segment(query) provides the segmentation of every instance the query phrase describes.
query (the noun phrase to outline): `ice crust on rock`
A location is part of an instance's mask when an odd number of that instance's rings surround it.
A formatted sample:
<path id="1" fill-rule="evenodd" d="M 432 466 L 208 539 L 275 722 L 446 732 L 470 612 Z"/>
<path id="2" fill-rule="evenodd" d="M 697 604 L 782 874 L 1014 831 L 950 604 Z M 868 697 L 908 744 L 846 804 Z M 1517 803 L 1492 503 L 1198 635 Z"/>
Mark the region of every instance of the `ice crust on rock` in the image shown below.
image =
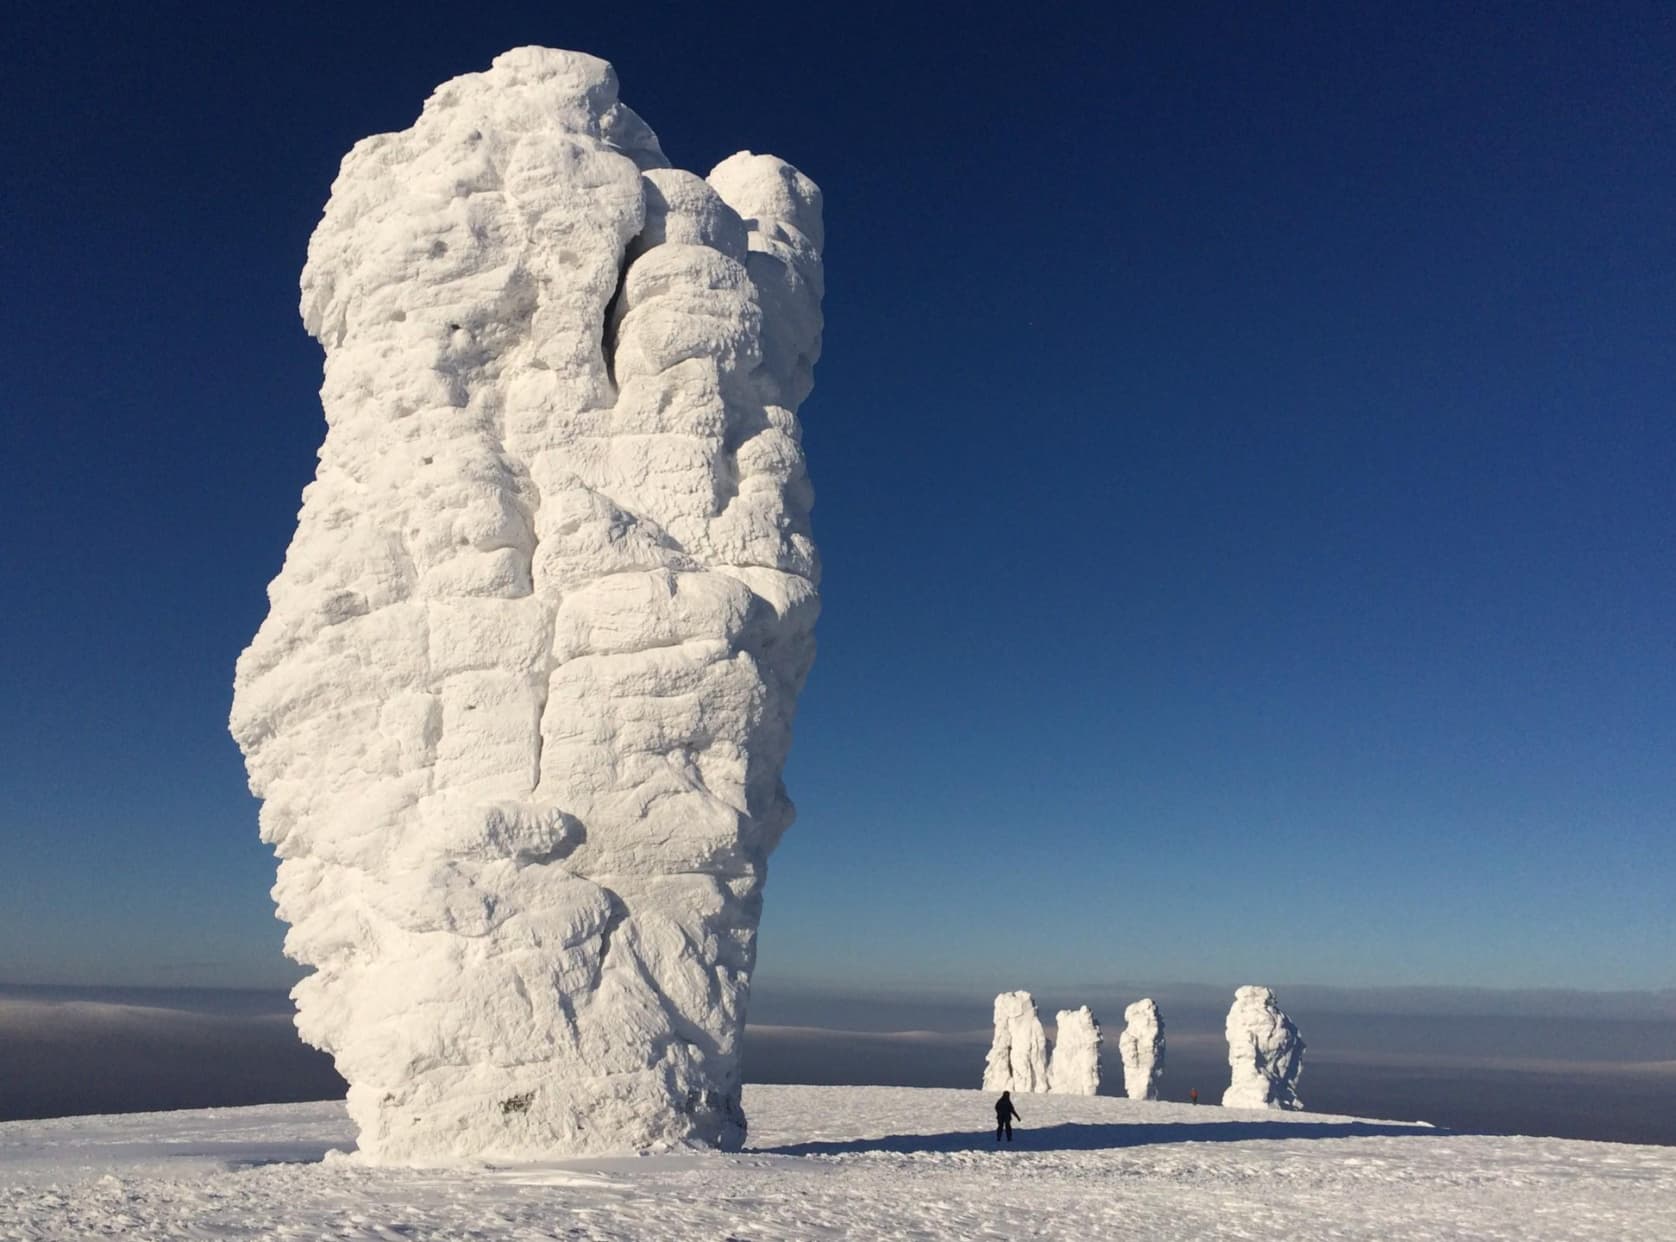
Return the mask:
<path id="1" fill-rule="evenodd" d="M 231 724 L 280 862 L 275 894 L 289 955 L 315 969 L 294 991 L 302 1037 L 334 1055 L 366 1160 L 415 1163 L 743 1142 L 739 1056 L 767 858 L 794 815 L 781 783 L 796 698 L 812 660 L 818 574 L 797 412 L 821 346 L 821 193 L 809 179 L 773 156 L 739 153 L 704 178 L 669 167 L 650 128 L 620 101 L 611 65 L 588 55 L 527 47 L 437 88 L 412 128 L 359 141 L 344 159 L 302 273 L 302 318 L 326 351 L 322 398 L 328 429 L 264 623 L 238 664 Z"/>
<path id="2" fill-rule="evenodd" d="M 1055 1094 L 1098 1095 L 1100 1075 L 1101 1028 L 1087 1005 L 1074 1010 L 1062 1010 L 1056 1014 L 1056 1033 L 1048 1069 L 1049 1090 Z"/>
<path id="3" fill-rule="evenodd" d="M 1164 1024 L 1156 1002 L 1148 998 L 1131 1003 L 1125 1010 L 1125 1027 L 1119 1037 L 1119 1051 L 1123 1066 L 1126 1095 L 1132 1099 L 1155 1100 L 1159 1098 L 1159 1086 L 1165 1070 L 1165 1047 Z"/>
<path id="4" fill-rule="evenodd" d="M 1295 1090 L 1301 1074 L 1305 1047 L 1292 1020 L 1281 1010 L 1270 988 L 1259 986 L 1241 986 L 1225 1022 L 1232 1081 L 1222 1099 L 1223 1107 L 1290 1109 L 1303 1109 Z"/>
<path id="5" fill-rule="evenodd" d="M 999 993 L 994 1002 L 994 1037 L 986 1063 L 982 1088 L 987 1091 L 1045 1092 L 1049 1089 L 1046 1038 L 1033 997 L 1026 991 Z"/>

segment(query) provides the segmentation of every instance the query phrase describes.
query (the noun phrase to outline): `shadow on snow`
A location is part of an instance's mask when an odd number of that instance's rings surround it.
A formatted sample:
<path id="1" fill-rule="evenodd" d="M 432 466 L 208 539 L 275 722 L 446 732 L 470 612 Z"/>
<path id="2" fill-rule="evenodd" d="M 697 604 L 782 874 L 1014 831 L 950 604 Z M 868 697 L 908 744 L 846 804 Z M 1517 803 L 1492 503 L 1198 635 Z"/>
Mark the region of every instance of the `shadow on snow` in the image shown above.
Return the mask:
<path id="1" fill-rule="evenodd" d="M 1030 1129 L 1019 1126 L 1012 1147 L 1020 1150 L 1087 1151 L 1194 1142 L 1240 1142 L 1266 1140 L 1437 1136 L 1451 1133 L 1439 1128 L 1359 1122 L 1216 1122 L 1210 1123 L 1062 1124 Z M 880 1152 L 895 1153 L 940 1153 L 992 1149 L 998 1147 L 990 1131 L 965 1131 L 930 1134 L 899 1134 L 870 1139 L 804 1142 L 776 1147 L 750 1149 L 752 1153 L 795 1156 Z"/>

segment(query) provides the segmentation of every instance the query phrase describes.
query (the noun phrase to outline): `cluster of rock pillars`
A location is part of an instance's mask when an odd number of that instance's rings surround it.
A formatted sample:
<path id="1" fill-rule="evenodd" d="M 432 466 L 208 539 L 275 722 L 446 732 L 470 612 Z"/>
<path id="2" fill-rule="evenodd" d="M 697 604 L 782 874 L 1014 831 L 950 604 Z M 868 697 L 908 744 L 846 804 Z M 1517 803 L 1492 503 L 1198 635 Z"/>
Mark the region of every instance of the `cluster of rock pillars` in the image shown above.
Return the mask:
<path id="1" fill-rule="evenodd" d="M 1088 1006 L 1057 1012 L 1055 1042 L 1050 1050 L 1033 996 L 1023 990 L 998 994 L 994 1004 L 994 1039 L 986 1062 L 983 1085 L 989 1091 L 1094 1095 L 1099 1092 L 1101 1027 Z M 1226 1021 L 1231 1079 L 1221 1101 L 1225 1107 L 1299 1110 L 1303 1107 L 1297 1093 L 1305 1046 L 1293 1021 L 1280 1009 L 1271 989 L 1260 986 L 1239 987 Z M 1142 999 L 1126 1007 L 1119 1045 L 1127 1097 L 1156 1101 L 1165 1066 L 1164 1022 L 1154 999 Z"/>

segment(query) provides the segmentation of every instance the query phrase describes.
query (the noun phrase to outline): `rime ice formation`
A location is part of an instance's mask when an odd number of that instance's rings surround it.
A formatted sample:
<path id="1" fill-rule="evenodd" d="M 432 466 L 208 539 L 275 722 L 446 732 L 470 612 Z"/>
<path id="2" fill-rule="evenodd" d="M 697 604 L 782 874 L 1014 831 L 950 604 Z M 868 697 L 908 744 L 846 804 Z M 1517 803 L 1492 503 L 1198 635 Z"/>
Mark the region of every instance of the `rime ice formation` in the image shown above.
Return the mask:
<path id="1" fill-rule="evenodd" d="M 1125 1027 L 1119 1037 L 1119 1050 L 1124 1069 L 1125 1091 L 1130 1099 L 1155 1100 L 1159 1098 L 1159 1085 L 1165 1069 L 1165 1047 L 1164 1024 L 1156 1002 L 1148 998 L 1130 1004 L 1125 1011 Z"/>
<path id="2" fill-rule="evenodd" d="M 994 1003 L 994 1038 L 987 1058 L 982 1088 L 987 1091 L 1046 1092 L 1048 1088 L 1047 1049 L 1045 1035 L 1034 1000 L 1026 990 L 998 994 Z"/>
<path id="3" fill-rule="evenodd" d="M 612 67 L 588 55 L 525 47 L 438 88 L 410 130 L 363 139 L 345 158 L 302 272 L 302 318 L 324 347 L 326 436 L 264 624 L 238 664 L 232 720 L 279 864 L 275 894 L 290 956 L 315 968 L 294 992 L 301 1035 L 336 1058 L 365 1159 L 392 1163 L 743 1142 L 739 1051 L 768 855 L 793 817 L 780 780 L 796 697 L 812 659 L 818 575 L 796 409 L 809 390 L 821 333 L 821 194 L 809 179 L 775 157 L 738 153 L 705 178 L 668 167 L 651 129 L 619 101 Z"/>
<path id="4" fill-rule="evenodd" d="M 1098 1095 L 1100 1069 L 1101 1029 L 1087 1005 L 1075 1010 L 1058 1011 L 1056 1018 L 1056 1035 L 1048 1069 L 1049 1091 L 1059 1094 Z"/>
<path id="5" fill-rule="evenodd" d="M 1293 1022 L 1280 1009 L 1270 989 L 1258 986 L 1240 986 L 1225 1023 L 1232 1080 L 1222 1099 L 1223 1107 L 1302 1109 L 1295 1087 L 1301 1075 L 1305 1046 Z"/>

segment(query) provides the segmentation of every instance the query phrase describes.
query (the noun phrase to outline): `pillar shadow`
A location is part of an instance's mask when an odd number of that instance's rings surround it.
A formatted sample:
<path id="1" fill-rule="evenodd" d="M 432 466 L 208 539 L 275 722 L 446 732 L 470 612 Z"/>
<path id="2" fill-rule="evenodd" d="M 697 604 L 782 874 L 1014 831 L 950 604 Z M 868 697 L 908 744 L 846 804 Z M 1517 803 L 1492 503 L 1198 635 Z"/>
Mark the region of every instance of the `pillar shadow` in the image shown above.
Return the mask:
<path id="1" fill-rule="evenodd" d="M 1190 1142 L 1235 1142 L 1380 1137 L 1420 1138 L 1447 1135 L 1452 1132 L 1433 1127 L 1357 1122 L 1229 1122 L 1199 1123 L 1061 1124 L 1034 1128 L 1016 1127 L 1012 1149 L 1028 1151 L 1091 1151 Z M 799 1156 L 880 1152 L 904 1154 L 962 1152 L 997 1148 L 992 1131 L 955 1131 L 943 1133 L 892 1135 L 877 1138 L 840 1141 L 816 1141 L 750 1150 L 755 1154 Z"/>

